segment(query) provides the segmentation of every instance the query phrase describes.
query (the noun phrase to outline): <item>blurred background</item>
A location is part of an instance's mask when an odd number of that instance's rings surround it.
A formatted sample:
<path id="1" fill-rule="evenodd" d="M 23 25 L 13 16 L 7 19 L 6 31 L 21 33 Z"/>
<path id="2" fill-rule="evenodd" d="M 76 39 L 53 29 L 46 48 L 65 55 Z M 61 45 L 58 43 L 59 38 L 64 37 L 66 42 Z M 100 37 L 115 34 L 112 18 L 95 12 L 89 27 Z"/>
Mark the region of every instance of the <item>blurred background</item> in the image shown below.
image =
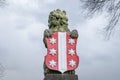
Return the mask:
<path id="1" fill-rule="evenodd" d="M 120 80 L 120 34 L 119 27 L 116 27 L 120 25 L 119 17 L 117 23 L 114 27 L 114 32 L 113 29 L 109 30 L 109 29 L 105 30 L 107 25 L 109 25 L 110 19 L 109 21 L 108 13 L 105 11 L 101 13 L 95 14 L 93 13 L 97 13 L 94 11 L 90 14 L 94 14 L 91 16 L 85 14 L 88 14 L 90 9 L 94 9 L 93 8 L 89 8 L 83 7 L 84 4 L 85 3 L 79 0 L 0 0 L 0 80 L 43 80 L 44 76 L 43 71 L 43 67 L 44 57 L 46 54 L 46 49 L 43 43 L 43 31 L 48 28 L 48 17 L 50 12 L 58 8 L 66 11 L 69 21 L 69 28 L 70 30 L 77 29 L 79 33 L 79 36 L 77 46 L 77 54 L 78 54 L 80 58 L 80 62 L 79 66 L 76 70 L 76 74 L 78 74 L 79 80 Z M 105 39 L 106 37 L 105 35 L 106 31 L 110 31 L 110 37 L 108 34 L 109 39 Z M 116 4 L 120 6 L 120 1 L 116 0 Z M 98 0 L 90 0 L 93 1 L 100 1 Z M 120 15 L 119 11 L 117 15 Z M 119 6 L 116 7 L 119 9 Z M 111 31 L 113 31 L 112 33 L 111 35 Z M 100 0 L 103 1 L 105 0 Z M 91 4 L 87 5 L 88 6 Z"/>

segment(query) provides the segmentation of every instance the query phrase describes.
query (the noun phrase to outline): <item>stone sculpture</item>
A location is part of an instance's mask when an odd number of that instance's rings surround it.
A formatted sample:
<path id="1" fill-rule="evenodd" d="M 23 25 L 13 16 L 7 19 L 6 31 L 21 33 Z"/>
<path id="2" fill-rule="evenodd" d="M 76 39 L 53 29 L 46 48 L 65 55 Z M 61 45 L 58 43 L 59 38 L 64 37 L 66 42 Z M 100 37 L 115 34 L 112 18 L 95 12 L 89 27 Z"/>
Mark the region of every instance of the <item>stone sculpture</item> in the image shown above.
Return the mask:
<path id="1" fill-rule="evenodd" d="M 48 74 L 57 74 L 61 75 L 62 74 L 75 75 L 75 69 L 76 69 L 78 65 L 79 59 L 76 53 L 76 47 L 78 35 L 78 31 L 76 30 L 74 30 L 70 31 L 68 27 L 68 19 L 66 15 L 66 12 L 64 11 L 59 10 L 61 9 L 57 9 L 55 10 L 51 12 L 50 12 L 49 16 L 48 25 L 49 29 L 46 29 L 44 32 L 44 36 L 43 41 L 48 52 L 46 56 L 45 55 L 44 68 L 44 75 L 46 76 Z"/>

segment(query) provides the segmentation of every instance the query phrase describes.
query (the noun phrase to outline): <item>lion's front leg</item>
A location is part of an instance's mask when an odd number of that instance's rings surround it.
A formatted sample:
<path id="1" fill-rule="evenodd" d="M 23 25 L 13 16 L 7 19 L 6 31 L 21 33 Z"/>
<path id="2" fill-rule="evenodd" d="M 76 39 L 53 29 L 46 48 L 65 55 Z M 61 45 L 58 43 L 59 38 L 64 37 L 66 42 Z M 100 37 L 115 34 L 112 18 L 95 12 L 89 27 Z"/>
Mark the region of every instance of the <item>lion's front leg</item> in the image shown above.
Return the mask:
<path id="1" fill-rule="evenodd" d="M 43 41 L 45 45 L 45 46 L 47 49 L 47 45 L 45 39 L 47 37 L 51 37 L 52 33 L 52 31 L 48 29 L 47 28 L 44 32 L 44 36 L 43 34 L 44 38 L 43 36 Z"/>
<path id="2" fill-rule="evenodd" d="M 78 36 L 78 32 L 75 28 L 75 30 L 73 30 L 70 32 L 70 36 L 73 38 L 78 38 L 79 34 Z"/>

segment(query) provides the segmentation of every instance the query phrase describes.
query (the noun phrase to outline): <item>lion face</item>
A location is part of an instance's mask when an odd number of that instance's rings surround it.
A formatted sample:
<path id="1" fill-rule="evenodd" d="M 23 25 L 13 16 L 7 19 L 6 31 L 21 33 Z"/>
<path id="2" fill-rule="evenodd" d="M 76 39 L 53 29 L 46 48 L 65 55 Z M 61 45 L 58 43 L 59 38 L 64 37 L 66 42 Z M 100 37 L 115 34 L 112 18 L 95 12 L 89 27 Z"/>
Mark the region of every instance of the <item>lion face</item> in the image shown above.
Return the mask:
<path id="1" fill-rule="evenodd" d="M 58 9 L 56 10 L 55 10 L 51 12 L 50 13 L 48 22 L 49 24 L 48 23 L 49 29 L 50 29 L 54 32 L 65 32 L 69 31 L 68 26 L 68 19 L 66 15 L 66 12 L 64 11 L 62 11 Z"/>

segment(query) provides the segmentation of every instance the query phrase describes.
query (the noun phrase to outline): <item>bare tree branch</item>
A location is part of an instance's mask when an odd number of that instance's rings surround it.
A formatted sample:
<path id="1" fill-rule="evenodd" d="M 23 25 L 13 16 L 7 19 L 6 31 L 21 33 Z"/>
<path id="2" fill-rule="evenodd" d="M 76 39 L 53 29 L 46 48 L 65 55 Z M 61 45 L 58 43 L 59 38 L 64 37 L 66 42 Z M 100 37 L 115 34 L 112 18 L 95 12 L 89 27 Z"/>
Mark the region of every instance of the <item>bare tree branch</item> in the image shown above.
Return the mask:
<path id="1" fill-rule="evenodd" d="M 4 76 L 4 68 L 2 64 L 0 62 L 0 78 Z"/>
<path id="2" fill-rule="evenodd" d="M 120 20 L 119 21 L 120 15 L 120 0 L 79 0 L 83 3 L 83 7 L 86 11 L 87 9 L 87 14 L 88 18 L 90 16 L 92 16 L 97 13 L 102 12 L 107 12 L 109 16 L 109 23 L 108 24 L 104 29 L 106 32 L 106 36 L 108 36 L 109 37 L 116 27 L 120 27 L 118 26 L 117 25 Z"/>

